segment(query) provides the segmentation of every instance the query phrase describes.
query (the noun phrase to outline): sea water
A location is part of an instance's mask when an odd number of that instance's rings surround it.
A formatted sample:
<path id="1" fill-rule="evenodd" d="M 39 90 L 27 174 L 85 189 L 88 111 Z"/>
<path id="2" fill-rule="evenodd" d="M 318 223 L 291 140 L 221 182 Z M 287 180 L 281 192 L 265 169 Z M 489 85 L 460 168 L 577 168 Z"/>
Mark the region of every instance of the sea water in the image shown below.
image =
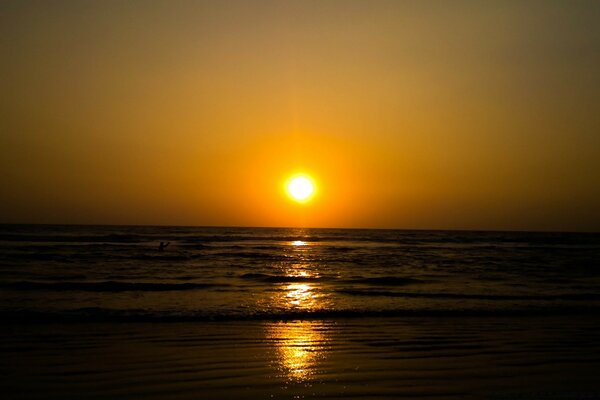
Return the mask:
<path id="1" fill-rule="evenodd" d="M 176 320 L 282 320 L 316 318 L 422 315 L 520 314 L 595 313 L 600 305 L 600 234 L 342 229 L 242 228 L 146 226 L 0 225 L 0 311 L 4 319 L 19 320 L 165 321 Z M 159 242 L 170 243 L 161 251 Z"/>

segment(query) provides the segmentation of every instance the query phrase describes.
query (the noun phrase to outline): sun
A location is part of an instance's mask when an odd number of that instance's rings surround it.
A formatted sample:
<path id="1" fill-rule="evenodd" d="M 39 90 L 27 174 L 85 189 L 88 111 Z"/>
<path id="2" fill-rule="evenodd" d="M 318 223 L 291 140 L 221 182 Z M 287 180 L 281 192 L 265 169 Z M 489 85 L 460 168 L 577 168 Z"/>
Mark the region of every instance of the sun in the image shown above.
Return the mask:
<path id="1" fill-rule="evenodd" d="M 305 175 L 296 175 L 291 178 L 287 181 L 286 188 L 287 194 L 294 200 L 298 202 L 306 202 L 310 200 L 313 196 L 315 192 L 315 186 L 313 180 L 309 176 Z"/>

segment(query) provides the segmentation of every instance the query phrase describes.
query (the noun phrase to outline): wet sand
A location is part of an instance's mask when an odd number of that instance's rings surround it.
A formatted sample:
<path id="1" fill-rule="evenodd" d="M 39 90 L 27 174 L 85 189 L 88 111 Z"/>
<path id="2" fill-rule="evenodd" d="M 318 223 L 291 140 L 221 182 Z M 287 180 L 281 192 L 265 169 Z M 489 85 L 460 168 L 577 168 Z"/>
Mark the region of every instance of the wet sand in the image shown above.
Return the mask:
<path id="1" fill-rule="evenodd" d="M 174 399 L 299 398 L 393 398 L 600 399 L 600 381 L 596 378 L 600 367 L 600 324 L 596 316 L 545 317 L 398 318 L 339 319 L 335 320 L 150 323 L 110 323 L 10 324 L 2 328 L 0 385 L 5 399 L 82 399 L 162 398 Z"/>

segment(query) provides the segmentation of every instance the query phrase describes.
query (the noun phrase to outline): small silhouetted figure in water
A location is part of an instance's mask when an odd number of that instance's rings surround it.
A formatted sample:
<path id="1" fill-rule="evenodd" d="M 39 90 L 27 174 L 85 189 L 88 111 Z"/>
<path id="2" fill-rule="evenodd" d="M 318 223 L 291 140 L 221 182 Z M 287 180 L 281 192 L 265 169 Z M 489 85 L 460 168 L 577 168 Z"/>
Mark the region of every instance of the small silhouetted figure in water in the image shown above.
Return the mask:
<path id="1" fill-rule="evenodd" d="M 158 249 L 160 250 L 158 251 L 164 251 L 164 249 L 171 243 L 169 242 L 166 243 L 161 241 Z"/>

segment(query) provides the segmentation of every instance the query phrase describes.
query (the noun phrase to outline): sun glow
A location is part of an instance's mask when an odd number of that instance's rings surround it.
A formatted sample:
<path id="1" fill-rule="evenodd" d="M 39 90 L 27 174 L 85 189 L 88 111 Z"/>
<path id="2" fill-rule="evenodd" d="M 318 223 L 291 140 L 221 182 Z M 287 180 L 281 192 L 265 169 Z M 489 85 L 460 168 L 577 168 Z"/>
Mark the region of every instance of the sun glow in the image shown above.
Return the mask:
<path id="1" fill-rule="evenodd" d="M 315 192 L 315 186 L 311 178 L 307 176 L 303 175 L 298 175 L 293 177 L 287 182 L 286 186 L 286 190 L 289 196 L 294 200 L 298 202 L 306 202 L 310 200 L 313 196 Z"/>

